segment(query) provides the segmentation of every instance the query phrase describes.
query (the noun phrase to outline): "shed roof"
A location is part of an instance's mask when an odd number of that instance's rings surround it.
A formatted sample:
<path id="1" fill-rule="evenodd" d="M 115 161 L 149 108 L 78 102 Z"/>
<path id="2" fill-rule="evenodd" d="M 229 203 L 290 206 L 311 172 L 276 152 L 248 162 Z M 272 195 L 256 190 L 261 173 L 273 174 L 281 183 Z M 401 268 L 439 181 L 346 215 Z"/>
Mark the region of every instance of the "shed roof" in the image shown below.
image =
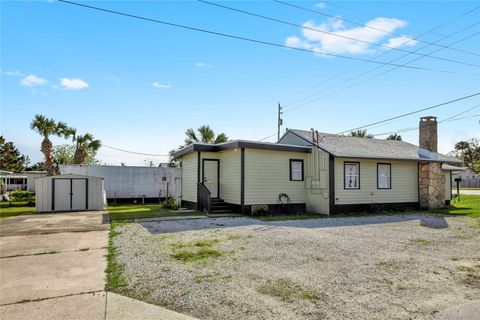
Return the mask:
<path id="1" fill-rule="evenodd" d="M 177 151 L 173 155 L 175 158 L 180 157 L 187 153 L 199 151 L 202 152 L 218 152 L 230 149 L 241 148 L 245 148 L 265 150 L 281 151 L 285 151 L 307 153 L 311 153 L 311 147 L 307 146 L 289 145 L 285 144 L 269 143 L 252 141 L 244 140 L 233 140 L 228 142 L 217 144 L 209 144 L 197 143 L 191 144 Z"/>
<path id="2" fill-rule="evenodd" d="M 459 164 L 463 163 L 459 159 L 438 153 L 431 153 L 418 147 L 410 143 L 402 141 L 346 136 L 323 133 L 319 133 L 319 139 L 318 144 L 314 143 L 310 131 L 294 129 L 289 129 L 286 133 L 290 132 L 305 140 L 306 144 L 311 145 L 315 145 L 327 152 L 337 157 L 376 159 L 391 159 L 406 160 L 444 162 L 446 163 Z"/>

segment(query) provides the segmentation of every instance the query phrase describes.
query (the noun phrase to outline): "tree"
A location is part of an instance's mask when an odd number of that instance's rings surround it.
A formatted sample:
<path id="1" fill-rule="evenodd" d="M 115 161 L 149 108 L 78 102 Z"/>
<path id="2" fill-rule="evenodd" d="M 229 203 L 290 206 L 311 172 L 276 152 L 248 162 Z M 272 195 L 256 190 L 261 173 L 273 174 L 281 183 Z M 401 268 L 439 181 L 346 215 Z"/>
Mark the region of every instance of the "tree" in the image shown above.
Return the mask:
<path id="1" fill-rule="evenodd" d="M 367 130 L 355 130 L 357 131 L 352 131 L 350 132 L 350 136 L 355 137 L 369 138 L 373 138 L 373 135 L 367 133 Z"/>
<path id="2" fill-rule="evenodd" d="M 74 157 L 76 148 L 74 144 L 61 144 L 63 145 L 54 146 L 53 151 L 53 160 L 57 166 L 62 164 L 63 165 L 74 164 Z M 86 158 L 84 164 L 89 165 L 100 164 L 100 161 L 95 158 L 95 156 L 89 153 Z"/>
<path id="3" fill-rule="evenodd" d="M 31 129 L 40 134 L 43 138 L 41 145 L 41 150 L 45 157 L 44 168 L 48 174 L 52 175 L 55 173 L 55 169 L 53 165 L 53 158 L 52 153 L 53 145 L 49 138 L 53 135 L 66 138 L 74 134 L 74 129 L 68 126 L 62 122 L 57 122 L 50 118 L 46 118 L 45 116 L 37 114 L 32 122 L 30 126 Z"/>
<path id="4" fill-rule="evenodd" d="M 30 166 L 26 167 L 25 171 L 39 171 L 43 170 L 44 166 L 44 162 L 38 162 Z"/>
<path id="5" fill-rule="evenodd" d="M 185 135 L 186 133 L 185 145 L 189 145 L 193 143 L 197 143 L 216 144 L 226 142 L 228 141 L 228 137 L 223 133 L 216 135 L 212 129 L 208 125 L 204 125 L 197 129 L 199 136 L 198 138 L 196 132 L 191 128 L 186 130 Z"/>
<path id="6" fill-rule="evenodd" d="M 93 134 L 87 133 L 83 135 L 74 136 L 75 148 L 73 163 L 76 164 L 87 164 L 87 159 L 95 157 L 96 153 L 101 146 L 101 141 L 94 139 Z"/>
<path id="7" fill-rule="evenodd" d="M 454 147 L 454 151 L 450 152 L 449 154 L 458 158 L 464 161 L 464 164 L 476 172 L 480 172 L 480 140 L 477 138 L 472 138 L 472 139 L 460 141 L 456 143 Z"/>
<path id="8" fill-rule="evenodd" d="M 0 136 L 0 169 L 3 170 L 15 172 L 23 171 L 27 165 L 29 161 L 28 157 L 21 154 L 18 149 L 14 146 L 13 142 L 6 142 L 3 136 Z"/>
<path id="9" fill-rule="evenodd" d="M 402 139 L 401 135 L 394 133 L 396 134 L 392 134 L 387 137 L 386 140 L 391 140 L 402 141 Z"/>
<path id="10" fill-rule="evenodd" d="M 169 158 L 168 167 L 177 167 L 179 166 L 179 162 L 178 162 L 177 158 L 174 157 L 175 149 L 173 149 L 169 151 Z M 182 148 L 184 146 L 179 146 L 179 148 Z"/>
<path id="11" fill-rule="evenodd" d="M 461 159 L 465 158 L 464 157 L 465 151 L 469 149 L 470 147 L 470 143 L 467 141 L 459 141 L 454 145 L 454 149 L 459 152 L 461 153 Z"/>

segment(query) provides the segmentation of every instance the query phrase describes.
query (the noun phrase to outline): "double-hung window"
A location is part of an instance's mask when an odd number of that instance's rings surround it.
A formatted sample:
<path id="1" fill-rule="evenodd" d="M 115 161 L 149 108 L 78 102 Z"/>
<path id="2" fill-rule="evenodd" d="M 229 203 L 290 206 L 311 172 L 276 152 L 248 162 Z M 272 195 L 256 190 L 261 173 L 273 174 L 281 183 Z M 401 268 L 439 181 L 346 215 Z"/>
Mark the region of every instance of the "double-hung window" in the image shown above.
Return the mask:
<path id="1" fill-rule="evenodd" d="M 379 163 L 377 165 L 377 188 L 380 189 L 391 189 L 391 164 L 387 164 Z"/>
<path id="2" fill-rule="evenodd" d="M 303 160 L 290 159 L 290 180 L 293 181 L 302 181 L 304 180 L 304 176 L 303 169 L 304 169 Z"/>
<path id="3" fill-rule="evenodd" d="M 344 188 L 347 189 L 359 189 L 360 187 L 360 164 L 357 162 L 345 162 L 344 165 Z"/>

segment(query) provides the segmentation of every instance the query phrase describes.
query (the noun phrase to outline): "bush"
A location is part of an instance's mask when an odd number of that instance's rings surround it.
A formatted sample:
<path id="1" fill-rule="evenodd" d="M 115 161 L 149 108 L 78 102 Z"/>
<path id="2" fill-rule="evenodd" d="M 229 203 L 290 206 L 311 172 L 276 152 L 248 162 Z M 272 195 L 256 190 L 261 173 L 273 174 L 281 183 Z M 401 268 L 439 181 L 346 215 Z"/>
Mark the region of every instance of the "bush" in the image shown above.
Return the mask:
<path id="1" fill-rule="evenodd" d="M 163 209 L 170 209 L 177 210 L 178 208 L 177 202 L 175 198 L 168 198 L 168 200 L 164 201 L 160 204 Z"/>
<path id="2" fill-rule="evenodd" d="M 14 191 L 9 194 L 10 200 L 13 202 L 30 202 L 33 200 L 34 200 L 35 193 L 31 191 L 19 190 L 15 191 Z"/>

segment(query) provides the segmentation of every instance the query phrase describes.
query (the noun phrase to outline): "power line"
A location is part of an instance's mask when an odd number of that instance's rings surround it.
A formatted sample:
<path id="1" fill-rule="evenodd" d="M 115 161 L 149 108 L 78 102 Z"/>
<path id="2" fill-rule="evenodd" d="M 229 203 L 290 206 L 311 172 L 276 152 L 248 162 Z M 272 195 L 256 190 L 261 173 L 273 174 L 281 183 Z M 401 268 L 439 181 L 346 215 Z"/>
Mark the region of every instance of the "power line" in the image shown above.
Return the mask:
<path id="1" fill-rule="evenodd" d="M 110 146 L 103 144 L 102 143 L 102 147 L 104 147 L 115 150 L 127 153 L 140 155 L 147 156 L 154 156 L 165 157 L 169 157 L 169 155 L 161 154 L 144 153 L 140 152 L 131 151 L 123 149 Z"/>
<path id="2" fill-rule="evenodd" d="M 314 53 L 329 56 L 342 58 L 351 60 L 362 61 L 377 64 L 395 66 L 399 66 L 410 69 L 433 71 L 452 73 L 453 72 L 432 69 L 423 67 L 405 66 L 394 64 L 390 64 L 369 59 L 365 59 L 354 57 L 330 53 L 326 53 L 318 50 L 313 50 L 285 45 L 266 41 L 243 37 L 225 33 L 208 30 L 189 26 L 160 20 L 131 14 L 99 7 L 88 5 L 65 0 L 58 0 L 61 2 L 67 4 L 86 8 L 99 11 L 137 19 L 156 23 L 203 33 L 224 37 L 254 43 L 283 48 L 304 52 Z"/>
<path id="3" fill-rule="evenodd" d="M 400 129 L 395 131 L 385 132 L 377 134 L 373 134 L 374 138 L 376 136 L 382 136 L 389 135 L 397 133 L 402 133 L 411 131 L 418 130 L 418 127 L 410 127 L 408 128 Z M 480 116 L 480 112 L 479 114 L 469 115 L 471 116 L 466 116 L 458 118 L 450 118 L 439 121 L 437 122 L 440 123 L 446 123 L 461 120 L 479 117 Z"/>
<path id="4" fill-rule="evenodd" d="M 347 79 L 327 88 L 315 93 L 307 96 L 306 98 L 313 96 L 319 93 L 327 91 L 364 76 L 381 68 L 377 67 L 374 68 L 356 75 L 351 78 Z M 393 68 L 380 73 L 375 75 L 371 77 L 360 81 L 335 92 L 342 92 L 357 85 L 362 84 L 379 76 L 383 75 L 392 71 L 396 70 L 398 68 Z M 331 93 L 308 101 L 304 103 L 294 107 L 285 110 L 286 113 L 291 111 L 305 106 L 332 95 L 334 93 Z M 456 41 L 453 43 L 458 43 L 464 41 L 480 34 L 480 32 L 477 32 L 466 37 Z M 478 22 L 461 29 L 458 33 L 477 25 L 480 24 L 480 22 Z M 419 57 L 404 64 L 407 65 L 418 60 L 423 57 Z M 406 54 L 390 61 L 395 61 L 403 58 L 409 54 Z M 439 52 L 437 51 L 443 50 L 443 48 L 440 48 L 431 53 Z M 418 49 L 421 50 L 429 45 Z M 306 100 L 304 98 L 300 100 Z"/>
<path id="5" fill-rule="evenodd" d="M 445 102 L 431 106 L 423 108 L 413 111 L 392 117 L 365 125 L 357 127 L 337 133 L 338 135 L 357 130 L 362 129 L 364 129 L 371 126 L 390 121 L 394 120 L 411 115 L 436 108 L 453 103 L 480 95 L 480 91 L 476 93 L 465 96 L 458 98 Z"/>
<path id="6" fill-rule="evenodd" d="M 396 36 L 403 37 L 403 35 L 378 28 L 354 21 L 349 19 L 341 18 L 337 16 L 324 13 L 317 10 L 310 9 L 305 7 L 293 4 L 278 0 L 272 0 L 275 2 L 287 6 L 293 7 L 301 10 L 310 12 L 324 16 L 351 23 L 360 26 L 375 30 Z M 480 54 L 472 52 L 465 50 L 454 48 L 448 48 L 448 49 L 469 54 L 477 56 L 480 56 Z M 419 39 L 419 37 L 411 39 L 414 40 L 431 45 L 447 48 L 441 45 L 427 41 Z M 463 16 L 468 14 L 479 9 L 480 7 L 476 7 L 461 15 Z"/>
<path id="7" fill-rule="evenodd" d="M 285 105 L 285 107 L 292 105 L 305 100 L 319 93 L 327 91 L 352 80 L 379 69 L 379 68 L 370 69 L 372 70 L 360 74 L 354 77 L 342 82 L 338 83 L 337 84 L 321 90 L 302 98 L 293 101 Z M 331 77 L 321 82 L 316 83 L 305 90 L 315 87 L 323 83 L 328 82 L 343 75 L 347 74 L 352 71 L 366 64 L 367 63 L 361 63 L 356 66 L 338 74 Z M 461 29 L 449 35 L 442 35 L 442 37 L 434 42 L 437 43 L 443 41 L 444 39 L 451 38 L 452 35 L 455 35 L 480 24 L 480 22 L 476 22 Z M 470 38 L 476 34 L 466 37 L 455 42 L 450 43 L 447 47 Z M 388 54 L 392 51 L 386 51 L 375 57 L 374 59 L 377 59 L 383 56 Z M 409 55 L 405 54 L 390 61 L 390 62 L 399 60 Z M 415 52 L 422 50 L 430 46 L 431 45 L 426 45 L 422 47 L 415 50 Z M 419 36 L 420 37 L 432 31 L 428 31 Z M 443 50 L 442 48 L 435 52 Z M 454 19 L 460 18 L 460 16 Z M 317 100 L 313 100 L 313 102 Z"/>
<path id="8" fill-rule="evenodd" d="M 239 9 L 225 5 L 212 2 L 205 0 L 196 0 L 205 4 L 240 13 L 266 20 L 273 21 L 279 23 L 296 27 L 303 29 L 325 34 L 350 40 L 367 44 L 398 51 L 405 52 L 422 56 L 428 56 L 421 53 L 403 49 L 399 47 L 393 47 L 386 45 L 347 36 L 340 34 L 306 26 L 294 23 L 284 20 L 273 18 L 255 13 Z M 470 63 L 446 58 L 433 56 L 429 55 L 429 58 L 461 64 L 470 66 L 479 67 L 480 65 Z"/>

